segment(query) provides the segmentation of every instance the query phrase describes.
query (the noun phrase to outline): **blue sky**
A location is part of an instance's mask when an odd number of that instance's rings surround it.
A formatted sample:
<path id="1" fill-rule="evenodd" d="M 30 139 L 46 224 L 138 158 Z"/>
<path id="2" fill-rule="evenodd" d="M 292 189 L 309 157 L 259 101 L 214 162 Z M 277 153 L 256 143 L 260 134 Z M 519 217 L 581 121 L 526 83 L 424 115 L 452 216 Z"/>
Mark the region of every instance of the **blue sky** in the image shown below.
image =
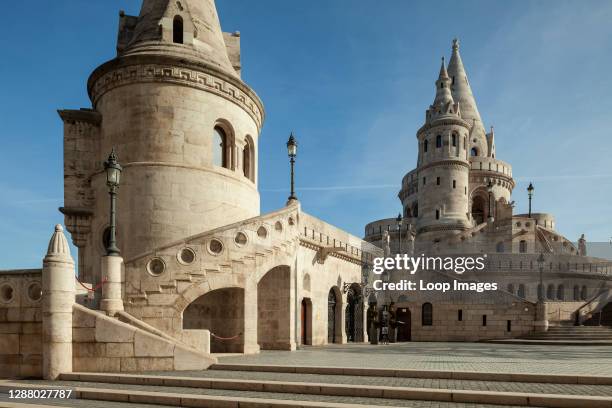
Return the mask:
<path id="1" fill-rule="evenodd" d="M 242 32 L 243 79 L 257 91 L 266 106 L 267 120 L 260 139 L 260 185 L 263 213 L 284 205 L 287 195 L 287 159 L 284 145 L 291 129 L 296 133 L 300 146 L 297 168 L 298 194 L 306 211 L 361 236 L 366 222 L 395 215 L 401 210 L 397 194 L 401 177 L 416 165 L 416 130 L 422 125 L 425 110 L 432 100 L 441 55 L 449 57 L 452 37 L 460 37 L 462 55 L 485 126 L 496 126 L 497 157 L 512 164 L 517 184 L 513 197 L 520 212 L 527 211 L 526 186 L 531 179 L 536 187 L 533 211 L 550 212 L 556 215 L 558 230 L 574 241 L 583 231 L 590 241 L 607 241 L 612 235 L 612 171 L 610 158 L 612 154 L 612 76 L 607 72 L 612 63 L 612 1 L 487 1 L 320 0 L 300 1 L 272 0 L 216 0 L 224 31 Z M 0 27 L 0 132 L 3 168 L 0 172 L 0 249 L 0 269 L 40 266 L 54 224 L 64 221 L 57 208 L 62 205 L 62 126 L 56 109 L 90 107 L 85 88 L 87 77 L 95 67 L 114 56 L 119 9 L 137 15 L 141 0 L 23 0 L 2 5 L 6 19 Z"/>

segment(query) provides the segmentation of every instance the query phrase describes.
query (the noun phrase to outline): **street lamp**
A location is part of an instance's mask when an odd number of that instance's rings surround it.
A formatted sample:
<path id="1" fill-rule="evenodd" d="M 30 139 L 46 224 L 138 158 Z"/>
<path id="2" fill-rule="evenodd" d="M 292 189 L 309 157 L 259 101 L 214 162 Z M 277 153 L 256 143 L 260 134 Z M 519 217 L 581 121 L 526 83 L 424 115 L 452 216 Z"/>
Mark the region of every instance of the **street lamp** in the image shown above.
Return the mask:
<path id="1" fill-rule="evenodd" d="M 399 239 L 398 246 L 399 248 L 398 253 L 401 254 L 402 252 L 401 240 L 402 228 L 403 219 L 401 213 L 399 213 L 397 218 L 396 219 L 397 224 L 398 228 L 398 233 Z"/>
<path id="2" fill-rule="evenodd" d="M 489 220 L 492 220 L 493 218 L 491 210 L 491 199 L 493 188 L 493 184 L 491 180 L 489 180 L 489 182 L 487 186 L 488 196 L 488 216 Z"/>
<path id="3" fill-rule="evenodd" d="M 527 189 L 529 201 L 529 218 L 531 218 L 532 208 L 532 199 L 534 191 L 535 190 L 531 181 Z"/>
<path id="4" fill-rule="evenodd" d="M 113 148 L 107 160 L 104 164 L 106 175 L 106 183 L 109 189 L 110 201 L 110 231 L 108 244 L 106 250 L 108 256 L 120 256 L 120 251 L 116 244 L 116 198 L 121 176 L 122 168 L 118 162 L 118 158 Z"/>
<path id="5" fill-rule="evenodd" d="M 538 301 L 543 301 L 544 299 L 544 295 L 543 276 L 543 272 L 545 260 L 543 253 L 540 253 L 539 258 L 538 256 L 537 261 L 539 268 L 539 275 L 540 287 L 540 291 L 538 294 Z"/>
<path id="6" fill-rule="evenodd" d="M 291 193 L 288 199 L 289 201 L 298 200 L 295 194 L 294 183 L 294 175 L 295 159 L 297 155 L 297 149 L 298 145 L 294 136 L 292 132 L 291 133 L 289 139 L 287 143 L 288 155 L 290 159 L 291 169 Z"/>

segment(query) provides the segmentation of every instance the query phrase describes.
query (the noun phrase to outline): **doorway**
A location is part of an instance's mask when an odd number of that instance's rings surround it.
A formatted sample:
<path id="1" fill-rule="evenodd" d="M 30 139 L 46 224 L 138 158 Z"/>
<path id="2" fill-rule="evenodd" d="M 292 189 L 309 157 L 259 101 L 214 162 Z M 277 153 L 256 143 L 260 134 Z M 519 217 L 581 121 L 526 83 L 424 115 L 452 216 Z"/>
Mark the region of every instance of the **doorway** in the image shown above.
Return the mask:
<path id="1" fill-rule="evenodd" d="M 302 345 L 312 345 L 312 303 L 310 298 L 303 298 L 301 305 L 301 341 Z"/>
<path id="2" fill-rule="evenodd" d="M 396 310 L 397 334 L 397 342 L 406 342 L 411 341 L 411 313 L 409 308 L 405 307 L 401 307 Z"/>

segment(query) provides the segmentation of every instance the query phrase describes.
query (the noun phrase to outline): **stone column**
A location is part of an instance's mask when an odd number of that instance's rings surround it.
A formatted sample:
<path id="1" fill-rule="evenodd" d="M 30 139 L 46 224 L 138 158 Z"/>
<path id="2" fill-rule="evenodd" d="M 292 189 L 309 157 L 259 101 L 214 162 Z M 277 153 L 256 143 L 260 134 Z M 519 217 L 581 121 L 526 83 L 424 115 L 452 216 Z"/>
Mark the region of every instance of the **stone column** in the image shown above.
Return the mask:
<path id="1" fill-rule="evenodd" d="M 72 322 L 73 306 L 75 302 L 75 277 L 74 262 L 70 253 L 70 249 L 61 225 L 56 225 L 55 230 L 48 247 L 48 251 L 43 261 L 42 282 L 42 307 L 43 313 L 42 317 L 43 335 L 43 377 L 48 380 L 56 380 L 60 374 L 72 372 Z"/>
<path id="2" fill-rule="evenodd" d="M 102 282 L 102 298 L 100 304 L 100 309 L 105 312 L 110 316 L 114 316 L 118 311 L 124 311 L 122 295 L 123 277 L 124 273 L 123 266 L 123 258 L 119 256 L 103 256 L 101 262 Z"/>
<path id="3" fill-rule="evenodd" d="M 260 349 L 258 342 L 258 302 L 257 283 L 256 279 L 253 277 L 245 280 L 244 297 L 244 354 L 252 354 L 259 353 Z"/>
<path id="4" fill-rule="evenodd" d="M 539 301 L 536 305 L 536 320 L 534 323 L 535 332 L 540 333 L 548 331 L 549 323 L 547 319 L 547 306 L 545 302 Z"/>

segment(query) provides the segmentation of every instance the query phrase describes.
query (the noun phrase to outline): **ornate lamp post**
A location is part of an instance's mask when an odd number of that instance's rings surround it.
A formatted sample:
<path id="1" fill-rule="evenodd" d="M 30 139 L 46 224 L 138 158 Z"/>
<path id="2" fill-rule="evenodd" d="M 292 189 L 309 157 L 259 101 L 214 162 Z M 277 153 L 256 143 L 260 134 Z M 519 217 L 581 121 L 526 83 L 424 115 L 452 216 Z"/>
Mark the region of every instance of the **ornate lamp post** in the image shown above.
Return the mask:
<path id="1" fill-rule="evenodd" d="M 122 168 L 118 162 L 118 159 L 113 147 L 108 159 L 104 164 L 106 175 L 106 182 L 109 189 L 110 201 L 110 232 L 108 244 L 106 250 L 108 256 L 120 256 L 120 251 L 116 243 L 116 198 L 121 176 Z"/>
<path id="2" fill-rule="evenodd" d="M 396 219 L 397 224 L 398 228 L 398 240 L 399 238 L 398 247 L 398 253 L 401 254 L 402 254 L 402 247 L 401 242 L 402 228 L 403 220 L 402 215 L 403 214 L 399 213 L 397 218 Z"/>
<path id="3" fill-rule="evenodd" d="M 489 180 L 489 182 L 487 186 L 488 196 L 488 217 L 489 221 L 492 221 L 493 219 L 492 211 L 491 206 L 491 201 L 493 188 L 493 184 L 491 180 Z"/>
<path id="4" fill-rule="evenodd" d="M 529 218 L 531 218 L 532 208 L 532 199 L 534 191 L 535 190 L 531 181 L 527 189 L 529 201 Z"/>
<path id="5" fill-rule="evenodd" d="M 543 283 L 543 272 L 545 260 L 543 253 L 540 253 L 539 258 L 538 256 L 537 261 L 539 269 L 539 277 L 540 291 L 538 294 L 538 301 L 543 302 L 545 298 L 544 294 L 545 294 Z"/>
<path id="6" fill-rule="evenodd" d="M 297 200 L 295 193 L 294 175 L 295 159 L 297 155 L 297 149 L 298 145 L 294 136 L 292 132 L 287 143 L 288 155 L 290 159 L 291 171 L 291 191 L 290 195 L 288 199 L 290 201 Z"/>

